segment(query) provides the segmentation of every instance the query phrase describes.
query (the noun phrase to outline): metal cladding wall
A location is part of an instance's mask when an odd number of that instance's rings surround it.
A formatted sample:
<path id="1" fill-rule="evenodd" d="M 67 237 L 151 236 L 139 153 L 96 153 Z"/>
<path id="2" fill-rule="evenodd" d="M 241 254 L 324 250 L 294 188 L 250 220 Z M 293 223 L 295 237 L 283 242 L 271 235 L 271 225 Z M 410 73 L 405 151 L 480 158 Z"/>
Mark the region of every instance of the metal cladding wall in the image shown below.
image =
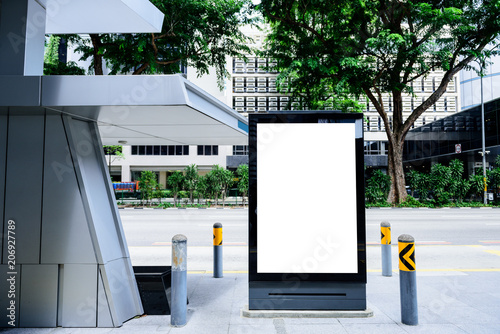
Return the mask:
<path id="1" fill-rule="evenodd" d="M 112 191 L 96 124 L 46 112 L 40 108 L 33 108 L 28 112 L 10 111 L 11 115 L 0 115 L 0 197 L 3 233 L 1 275 L 8 277 L 0 279 L 0 308 L 7 311 L 7 318 L 2 314 L 0 327 L 115 327 L 143 312 L 120 220 Z"/>

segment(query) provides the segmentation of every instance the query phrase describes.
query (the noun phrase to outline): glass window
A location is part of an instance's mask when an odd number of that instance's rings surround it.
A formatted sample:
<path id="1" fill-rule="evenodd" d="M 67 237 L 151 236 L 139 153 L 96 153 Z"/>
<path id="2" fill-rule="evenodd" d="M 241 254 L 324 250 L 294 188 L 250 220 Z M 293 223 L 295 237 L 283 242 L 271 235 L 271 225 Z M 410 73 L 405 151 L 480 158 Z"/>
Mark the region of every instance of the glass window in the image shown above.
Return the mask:
<path id="1" fill-rule="evenodd" d="M 218 146 L 216 145 L 215 144 L 212 148 L 212 155 L 218 155 Z"/>
<path id="2" fill-rule="evenodd" d="M 183 146 L 178 145 L 176 146 L 175 147 L 175 155 L 182 155 L 183 153 Z"/>
<path id="3" fill-rule="evenodd" d="M 146 150 L 145 146 L 139 146 L 139 155 L 145 155 L 146 151 Z"/>
<path id="4" fill-rule="evenodd" d="M 161 146 L 161 155 L 168 155 L 168 146 Z"/>
<path id="5" fill-rule="evenodd" d="M 132 146 L 131 149 L 131 154 L 133 155 L 137 155 L 138 153 L 138 146 Z"/>
<path id="6" fill-rule="evenodd" d="M 233 155 L 248 155 L 248 146 L 246 145 L 237 145 L 233 146 Z"/>
<path id="7" fill-rule="evenodd" d="M 184 145 L 183 148 L 183 155 L 189 155 L 189 147 L 188 145 Z"/>
<path id="8" fill-rule="evenodd" d="M 198 145 L 197 148 L 197 155 L 203 155 L 203 147 L 202 145 Z"/>
<path id="9" fill-rule="evenodd" d="M 146 155 L 153 155 L 153 146 L 146 146 Z"/>
<path id="10" fill-rule="evenodd" d="M 168 155 L 175 155 L 175 146 L 171 145 L 169 146 L 168 147 Z"/>
<path id="11" fill-rule="evenodd" d="M 154 146 L 153 149 L 153 155 L 160 155 L 160 146 Z"/>
<path id="12" fill-rule="evenodd" d="M 208 145 L 206 145 L 204 149 L 204 155 L 210 156 L 211 154 L 212 156 L 212 147 Z"/>

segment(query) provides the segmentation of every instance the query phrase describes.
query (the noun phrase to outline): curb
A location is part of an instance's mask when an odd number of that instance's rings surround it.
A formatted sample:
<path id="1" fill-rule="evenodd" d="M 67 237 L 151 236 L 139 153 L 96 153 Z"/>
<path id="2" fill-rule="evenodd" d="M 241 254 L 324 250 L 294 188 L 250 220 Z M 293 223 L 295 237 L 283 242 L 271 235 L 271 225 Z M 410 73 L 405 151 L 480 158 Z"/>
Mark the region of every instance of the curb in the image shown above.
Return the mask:
<path id="1" fill-rule="evenodd" d="M 371 309 L 361 310 L 351 310 L 353 311 L 345 310 L 249 310 L 247 304 L 242 310 L 241 308 L 241 316 L 247 318 L 366 318 L 373 317 L 373 312 Z"/>

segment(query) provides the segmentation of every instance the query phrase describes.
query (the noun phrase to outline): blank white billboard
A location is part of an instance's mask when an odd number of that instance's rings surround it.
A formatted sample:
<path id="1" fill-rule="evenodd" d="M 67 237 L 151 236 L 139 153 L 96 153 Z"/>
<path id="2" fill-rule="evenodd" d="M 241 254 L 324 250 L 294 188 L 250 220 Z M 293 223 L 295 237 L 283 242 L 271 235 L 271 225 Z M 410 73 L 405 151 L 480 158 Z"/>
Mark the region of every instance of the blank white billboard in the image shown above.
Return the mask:
<path id="1" fill-rule="evenodd" d="M 355 123 L 257 123 L 257 273 L 358 273 L 357 246 L 355 127 Z"/>

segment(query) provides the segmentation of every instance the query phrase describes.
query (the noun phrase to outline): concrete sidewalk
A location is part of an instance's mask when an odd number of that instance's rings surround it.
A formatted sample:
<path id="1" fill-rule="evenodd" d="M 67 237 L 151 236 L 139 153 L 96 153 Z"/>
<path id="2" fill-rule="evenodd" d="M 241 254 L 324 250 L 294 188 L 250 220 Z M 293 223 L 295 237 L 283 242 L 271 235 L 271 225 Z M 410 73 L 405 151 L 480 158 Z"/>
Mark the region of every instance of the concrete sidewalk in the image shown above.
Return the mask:
<path id="1" fill-rule="evenodd" d="M 0 331 L 16 333 L 149 333 L 224 333 L 276 333 L 280 334 L 305 333 L 385 333 L 500 333 L 500 292 L 498 288 L 500 274 L 496 272 L 423 272 L 419 274 L 417 283 L 419 310 L 419 326 L 408 326 L 401 324 L 399 297 L 399 278 L 396 271 L 392 277 L 383 277 L 377 272 L 370 272 L 368 276 L 367 295 L 368 307 L 375 313 L 372 318 L 306 319 L 252 319 L 240 317 L 241 309 L 248 304 L 248 274 L 225 273 L 224 278 L 216 279 L 209 273 L 188 273 L 188 324 L 182 328 L 170 328 L 170 316 L 145 316 L 128 321 L 121 328 L 87 329 L 58 328 L 54 329 L 4 329 Z"/>

